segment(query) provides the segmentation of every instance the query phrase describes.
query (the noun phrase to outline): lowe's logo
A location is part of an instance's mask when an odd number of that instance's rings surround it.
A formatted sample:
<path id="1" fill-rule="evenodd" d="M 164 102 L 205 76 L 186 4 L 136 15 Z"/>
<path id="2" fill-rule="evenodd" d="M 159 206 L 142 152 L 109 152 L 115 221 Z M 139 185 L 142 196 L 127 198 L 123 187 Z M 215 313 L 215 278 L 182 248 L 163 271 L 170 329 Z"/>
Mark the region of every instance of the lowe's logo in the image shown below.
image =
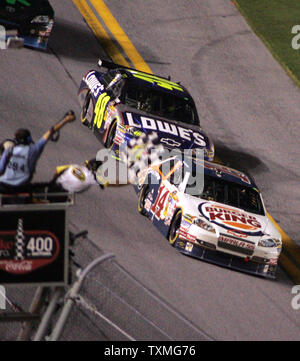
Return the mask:
<path id="1" fill-rule="evenodd" d="M 206 145 L 205 137 L 201 133 L 170 123 L 164 121 L 158 120 L 148 117 L 140 116 L 138 120 L 134 119 L 132 113 L 127 112 L 126 114 L 128 125 L 136 128 L 140 128 L 153 131 L 158 131 L 180 137 L 182 139 L 192 142 L 201 147 L 205 147 Z"/>

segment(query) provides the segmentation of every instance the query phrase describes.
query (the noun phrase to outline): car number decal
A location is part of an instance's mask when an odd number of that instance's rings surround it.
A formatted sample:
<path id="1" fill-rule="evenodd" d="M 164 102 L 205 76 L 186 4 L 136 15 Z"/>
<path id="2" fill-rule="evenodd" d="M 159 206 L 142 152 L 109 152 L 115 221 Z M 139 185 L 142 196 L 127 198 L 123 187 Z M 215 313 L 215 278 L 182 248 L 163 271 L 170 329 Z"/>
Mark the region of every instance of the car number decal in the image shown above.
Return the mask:
<path id="1" fill-rule="evenodd" d="M 97 101 L 95 109 L 94 126 L 95 126 L 99 129 L 101 128 L 104 117 L 104 115 L 106 108 L 108 101 L 109 103 L 110 97 L 106 92 L 103 92 L 99 97 Z"/>
<path id="2" fill-rule="evenodd" d="M 167 196 L 169 195 L 169 191 L 164 185 L 160 187 L 158 195 L 154 204 L 153 205 L 151 210 L 155 215 L 157 219 L 163 219 L 164 217 L 163 213 L 165 202 L 166 204 Z"/>

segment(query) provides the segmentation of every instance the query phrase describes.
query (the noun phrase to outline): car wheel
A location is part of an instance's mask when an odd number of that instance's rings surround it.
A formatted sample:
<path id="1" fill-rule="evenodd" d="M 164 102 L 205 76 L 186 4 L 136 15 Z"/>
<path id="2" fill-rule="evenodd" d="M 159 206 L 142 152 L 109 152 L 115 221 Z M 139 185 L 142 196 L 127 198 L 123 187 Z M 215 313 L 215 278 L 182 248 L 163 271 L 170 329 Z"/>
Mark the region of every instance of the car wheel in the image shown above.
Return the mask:
<path id="1" fill-rule="evenodd" d="M 146 185 L 143 185 L 141 190 L 139 194 L 138 203 L 138 212 L 143 215 L 145 216 L 146 214 L 146 210 L 145 212 L 144 206 L 145 200 L 149 192 L 149 186 L 145 184 Z"/>
<path id="2" fill-rule="evenodd" d="M 117 125 L 117 121 L 115 120 L 111 126 L 108 133 L 105 143 L 105 147 L 110 149 L 113 146 L 114 140 L 116 133 Z"/>
<path id="3" fill-rule="evenodd" d="M 168 235 L 168 240 L 171 245 L 174 246 L 177 240 L 179 235 L 179 231 L 181 223 L 182 215 L 182 211 L 180 210 L 178 211 L 177 211 L 172 220 Z"/>
<path id="4" fill-rule="evenodd" d="M 88 91 L 83 104 L 81 114 L 81 120 L 82 124 L 91 128 L 91 121 L 87 119 L 87 116 L 90 105 L 92 100 L 91 99 L 91 93 L 92 92 Z"/>

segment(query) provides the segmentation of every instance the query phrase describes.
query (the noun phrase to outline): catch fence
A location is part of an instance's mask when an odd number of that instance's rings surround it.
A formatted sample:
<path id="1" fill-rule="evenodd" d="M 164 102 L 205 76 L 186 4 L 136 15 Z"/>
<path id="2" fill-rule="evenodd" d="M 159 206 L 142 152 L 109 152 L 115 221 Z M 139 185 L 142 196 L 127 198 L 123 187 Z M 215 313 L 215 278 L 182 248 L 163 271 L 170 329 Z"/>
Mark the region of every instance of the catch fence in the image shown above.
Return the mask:
<path id="1" fill-rule="evenodd" d="M 0 340 L 35 340 L 92 341 L 171 341 L 175 340 L 190 341 L 210 340 L 211 338 L 160 297 L 146 287 L 134 276 L 121 266 L 112 254 L 106 254 L 88 238 L 87 233 L 80 233 L 71 249 L 70 275 L 71 281 L 70 286 L 66 287 L 12 287 L 7 288 L 7 310 L 0 313 Z M 4 317 L 9 312 L 9 318 Z"/>

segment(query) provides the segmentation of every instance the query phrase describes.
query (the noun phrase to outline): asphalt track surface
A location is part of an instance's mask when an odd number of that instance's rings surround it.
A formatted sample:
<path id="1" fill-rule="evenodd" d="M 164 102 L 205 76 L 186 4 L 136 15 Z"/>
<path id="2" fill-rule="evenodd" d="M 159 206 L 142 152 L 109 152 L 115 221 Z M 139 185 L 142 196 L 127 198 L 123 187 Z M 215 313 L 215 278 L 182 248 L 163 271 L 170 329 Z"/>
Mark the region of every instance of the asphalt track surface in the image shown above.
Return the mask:
<path id="1" fill-rule="evenodd" d="M 280 225 L 295 241 L 299 241 L 299 206 L 300 152 L 297 123 L 299 111 L 299 90 L 288 77 L 249 28 L 231 2 L 220 0 L 201 1 L 190 0 L 188 8 L 181 0 L 147 1 L 141 0 L 127 1 L 110 0 L 108 6 L 154 73 L 171 76 L 175 80 L 179 80 L 190 90 L 197 104 L 203 127 L 214 139 L 218 153 L 233 166 L 248 170 L 262 190 L 268 210 Z M 81 229 L 88 229 L 90 237 L 105 251 L 114 253 L 121 264 L 149 288 L 169 302 L 199 328 L 216 340 L 300 340 L 300 312 L 291 307 L 293 285 L 281 269 L 277 281 L 265 280 L 192 259 L 179 254 L 146 219 L 137 213 L 135 193 L 130 186 L 109 188 L 104 191 L 94 188 L 77 197 L 77 204 L 70 211 L 72 222 Z M 79 107 L 76 95 L 80 79 L 88 69 L 95 68 L 98 57 L 107 57 L 71 1 L 51 0 L 56 12 L 56 22 L 47 53 L 27 49 L 0 51 L 0 108 L 1 114 L 0 129 L 2 137 L 11 137 L 17 127 L 30 127 L 35 140 L 69 109 L 74 109 L 79 119 Z M 62 129 L 59 143 L 49 143 L 40 160 L 35 179 L 44 180 L 51 177 L 56 165 L 81 162 L 94 156 L 101 146 L 91 132 L 78 122 Z"/>

